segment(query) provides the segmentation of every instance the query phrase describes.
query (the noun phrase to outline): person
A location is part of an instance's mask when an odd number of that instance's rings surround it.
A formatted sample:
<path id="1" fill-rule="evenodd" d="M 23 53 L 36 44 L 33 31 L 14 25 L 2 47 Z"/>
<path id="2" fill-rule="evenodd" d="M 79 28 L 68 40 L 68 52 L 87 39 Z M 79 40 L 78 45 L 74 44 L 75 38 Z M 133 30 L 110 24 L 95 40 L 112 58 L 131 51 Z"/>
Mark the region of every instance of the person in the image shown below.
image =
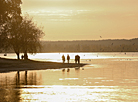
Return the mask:
<path id="1" fill-rule="evenodd" d="M 7 56 L 7 53 L 5 53 L 4 56 Z"/>
<path id="2" fill-rule="evenodd" d="M 75 63 L 79 62 L 78 63 L 79 65 L 80 61 L 80 57 L 81 56 L 77 55 L 75 57 Z"/>
<path id="3" fill-rule="evenodd" d="M 67 55 L 67 60 L 69 64 L 70 57 L 71 56 Z"/>
<path id="4" fill-rule="evenodd" d="M 24 59 L 24 56 L 22 54 L 21 58 Z"/>
<path id="5" fill-rule="evenodd" d="M 80 64 L 80 56 L 78 54 L 78 64 Z"/>
<path id="6" fill-rule="evenodd" d="M 66 56 L 62 55 L 62 60 L 64 64 L 65 61 L 65 57 Z"/>
<path id="7" fill-rule="evenodd" d="M 77 54 L 75 57 L 75 63 L 77 63 Z"/>

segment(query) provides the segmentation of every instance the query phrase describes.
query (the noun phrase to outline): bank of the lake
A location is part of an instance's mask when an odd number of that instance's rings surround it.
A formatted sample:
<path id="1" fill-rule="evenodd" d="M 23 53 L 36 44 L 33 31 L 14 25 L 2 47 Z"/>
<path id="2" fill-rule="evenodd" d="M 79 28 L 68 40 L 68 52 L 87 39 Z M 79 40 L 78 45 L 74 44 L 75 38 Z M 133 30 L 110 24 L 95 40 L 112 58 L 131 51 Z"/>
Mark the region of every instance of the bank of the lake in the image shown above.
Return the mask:
<path id="1" fill-rule="evenodd" d="M 26 60 L 22 60 L 10 59 L 0 58 L 0 73 L 7 72 L 15 71 L 19 71 L 34 70 L 54 69 L 69 68 L 82 67 L 87 64 L 83 64 L 69 63 L 59 63 L 55 62 L 41 61 Z"/>

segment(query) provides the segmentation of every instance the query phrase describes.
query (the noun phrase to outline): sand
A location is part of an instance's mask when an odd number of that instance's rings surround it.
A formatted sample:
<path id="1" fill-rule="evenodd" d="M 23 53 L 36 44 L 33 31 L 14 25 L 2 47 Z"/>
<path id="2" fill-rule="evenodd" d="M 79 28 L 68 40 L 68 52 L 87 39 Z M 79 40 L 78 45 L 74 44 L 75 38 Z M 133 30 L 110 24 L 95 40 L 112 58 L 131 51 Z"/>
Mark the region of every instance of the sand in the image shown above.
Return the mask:
<path id="1" fill-rule="evenodd" d="M 50 69 L 54 69 L 69 68 L 82 67 L 87 64 L 83 64 L 69 63 L 64 63 L 50 62 L 38 61 L 28 60 L 24 60 L 8 59 L 0 58 L 0 73 L 15 71 L 20 71 L 35 70 L 39 70 Z"/>

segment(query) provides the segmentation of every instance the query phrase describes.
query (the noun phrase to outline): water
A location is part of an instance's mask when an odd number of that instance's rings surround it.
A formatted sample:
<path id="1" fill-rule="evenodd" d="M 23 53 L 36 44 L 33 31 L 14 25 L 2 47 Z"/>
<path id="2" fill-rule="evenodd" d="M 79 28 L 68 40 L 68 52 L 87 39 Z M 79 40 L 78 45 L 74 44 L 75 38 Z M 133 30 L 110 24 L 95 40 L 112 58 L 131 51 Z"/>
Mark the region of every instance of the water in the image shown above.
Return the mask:
<path id="1" fill-rule="evenodd" d="M 62 69 L 50 70 L 28 71 L 4 73 L 0 73 L 0 102 L 96 102 L 131 102 L 129 101 L 137 102 L 138 98 L 138 66 L 138 53 L 128 52 L 130 53 L 78 53 L 81 57 L 81 63 L 87 63 L 90 65 L 87 65 L 82 68 L 72 68 L 68 73 L 66 68 L 63 72 Z M 47 61 L 62 62 L 61 57 L 64 54 L 65 56 L 69 54 L 71 58 L 71 62 L 75 63 L 74 62 L 74 57 L 77 53 L 41 53 L 34 55 L 29 55 L 29 58 L 35 60 Z M 5 56 L 7 58 L 16 58 L 15 54 L 8 54 L 8 56 Z M 1 53 L 0 57 L 4 57 Z"/>

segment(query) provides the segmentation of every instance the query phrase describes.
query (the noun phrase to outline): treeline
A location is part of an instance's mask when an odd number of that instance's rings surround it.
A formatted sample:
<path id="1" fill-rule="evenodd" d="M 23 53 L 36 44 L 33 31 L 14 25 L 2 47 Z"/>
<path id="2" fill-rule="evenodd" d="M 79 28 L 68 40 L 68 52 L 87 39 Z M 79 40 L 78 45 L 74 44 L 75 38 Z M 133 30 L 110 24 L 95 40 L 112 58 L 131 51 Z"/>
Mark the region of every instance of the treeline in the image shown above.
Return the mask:
<path id="1" fill-rule="evenodd" d="M 42 46 L 41 52 L 43 53 L 46 52 L 137 52 L 138 50 L 138 38 L 134 38 L 136 39 L 125 40 L 127 39 L 115 40 L 99 40 L 83 41 L 45 41 L 41 42 Z"/>
<path id="2" fill-rule="evenodd" d="M 138 38 L 134 38 L 136 39 L 125 40 L 127 39 L 115 40 L 109 40 L 111 39 L 105 40 L 92 40 L 86 41 L 88 40 L 84 41 L 85 40 L 79 41 L 42 41 L 40 42 L 41 46 L 42 46 L 40 51 L 36 52 L 38 53 L 53 52 L 137 52 L 138 50 Z M 11 53 L 15 51 L 12 49 L 11 49 L 7 51 L 6 52 L 11 52 Z M 2 51 L 4 54 L 5 52 L 5 51 Z"/>

